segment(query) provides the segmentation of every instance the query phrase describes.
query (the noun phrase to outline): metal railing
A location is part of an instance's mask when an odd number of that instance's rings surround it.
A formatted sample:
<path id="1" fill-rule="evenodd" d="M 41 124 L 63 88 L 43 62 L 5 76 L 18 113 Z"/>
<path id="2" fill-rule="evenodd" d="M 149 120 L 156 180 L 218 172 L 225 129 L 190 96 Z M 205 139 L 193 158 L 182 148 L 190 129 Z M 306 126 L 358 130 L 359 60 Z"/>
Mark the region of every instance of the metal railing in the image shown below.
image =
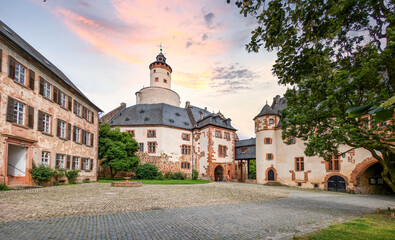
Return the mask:
<path id="1" fill-rule="evenodd" d="M 22 173 L 25 174 L 25 172 L 19 169 L 13 165 L 8 163 L 7 165 L 12 167 Z"/>

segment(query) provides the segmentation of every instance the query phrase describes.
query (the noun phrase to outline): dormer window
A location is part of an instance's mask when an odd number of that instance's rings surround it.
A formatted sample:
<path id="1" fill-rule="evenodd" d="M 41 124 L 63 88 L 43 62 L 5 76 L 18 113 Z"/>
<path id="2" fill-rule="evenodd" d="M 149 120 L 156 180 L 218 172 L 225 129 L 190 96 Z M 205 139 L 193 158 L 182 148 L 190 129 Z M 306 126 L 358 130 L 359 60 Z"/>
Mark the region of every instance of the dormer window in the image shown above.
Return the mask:
<path id="1" fill-rule="evenodd" d="M 159 61 L 163 60 L 161 59 L 163 58 L 159 57 Z"/>

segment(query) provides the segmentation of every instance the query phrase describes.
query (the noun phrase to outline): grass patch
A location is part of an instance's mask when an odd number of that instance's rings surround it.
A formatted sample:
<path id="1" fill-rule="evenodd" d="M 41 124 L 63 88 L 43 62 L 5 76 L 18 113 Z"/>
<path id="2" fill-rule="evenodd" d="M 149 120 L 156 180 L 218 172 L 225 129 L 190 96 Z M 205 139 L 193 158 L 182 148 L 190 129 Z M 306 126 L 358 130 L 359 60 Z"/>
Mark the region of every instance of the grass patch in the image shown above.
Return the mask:
<path id="1" fill-rule="evenodd" d="M 1 183 L 0 186 L 0 191 L 8 191 L 13 190 L 11 188 L 6 185 L 4 184 L 6 183 Z"/>
<path id="2" fill-rule="evenodd" d="M 390 213 L 389 211 L 381 211 L 378 215 L 377 213 L 371 214 L 365 214 L 363 218 L 355 219 L 351 221 L 340 224 L 332 225 L 327 228 L 314 233 L 303 236 L 298 237 L 294 237 L 294 239 L 305 240 L 326 240 L 339 239 L 346 240 L 350 239 L 355 240 L 391 240 L 395 239 L 395 219 L 390 217 L 392 212 L 395 212 L 393 209 Z"/>
<path id="3" fill-rule="evenodd" d="M 141 182 L 144 184 L 167 184 L 171 185 L 182 184 L 203 184 L 210 183 L 211 181 L 199 179 L 195 180 L 190 179 L 180 180 L 155 180 L 133 179 L 129 181 L 136 181 Z M 109 183 L 117 181 L 126 181 L 123 179 L 114 179 L 102 178 L 98 178 L 98 182 L 101 183 Z"/>

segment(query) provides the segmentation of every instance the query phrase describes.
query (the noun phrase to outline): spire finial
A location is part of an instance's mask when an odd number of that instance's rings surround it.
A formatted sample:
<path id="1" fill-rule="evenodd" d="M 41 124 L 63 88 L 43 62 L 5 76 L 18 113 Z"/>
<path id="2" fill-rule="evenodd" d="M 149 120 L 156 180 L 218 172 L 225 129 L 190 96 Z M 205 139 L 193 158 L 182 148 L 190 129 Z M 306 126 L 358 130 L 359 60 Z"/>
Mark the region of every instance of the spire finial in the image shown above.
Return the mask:
<path id="1" fill-rule="evenodd" d="M 268 102 L 266 99 L 266 104 L 267 106 Z"/>
<path id="2" fill-rule="evenodd" d="M 160 44 L 160 53 L 162 53 L 162 41 Z"/>

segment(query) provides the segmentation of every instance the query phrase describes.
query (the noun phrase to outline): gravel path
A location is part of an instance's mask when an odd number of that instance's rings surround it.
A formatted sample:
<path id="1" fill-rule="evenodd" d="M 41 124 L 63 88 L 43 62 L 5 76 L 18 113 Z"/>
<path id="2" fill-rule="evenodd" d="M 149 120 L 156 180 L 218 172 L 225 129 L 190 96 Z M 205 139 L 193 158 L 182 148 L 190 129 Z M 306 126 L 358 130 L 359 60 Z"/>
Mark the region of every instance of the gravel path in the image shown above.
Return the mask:
<path id="1" fill-rule="evenodd" d="M 351 218 L 357 217 L 366 212 L 372 212 L 378 207 L 382 208 L 395 207 L 395 198 L 390 196 L 374 196 L 292 189 L 284 187 L 270 187 L 258 185 L 230 183 L 214 183 L 209 185 L 189 186 L 166 186 L 152 186 L 151 191 L 159 191 L 163 188 L 165 193 L 146 193 L 155 196 L 172 197 L 169 199 L 155 200 L 160 203 L 176 201 L 179 207 L 153 210 L 84 216 L 79 216 L 21 221 L 11 221 L 0 223 L 0 235 L 2 239 L 291 239 L 294 235 L 307 233 L 337 222 L 341 222 Z M 198 195 L 205 205 L 201 204 L 196 206 L 180 206 L 186 203 L 177 199 L 199 199 L 187 189 L 196 187 L 195 191 L 201 191 Z M 264 193 L 276 194 L 272 201 L 266 194 L 265 201 L 257 199 Z M 224 204 L 220 204 L 218 198 L 223 198 Z M 173 196 L 174 192 L 180 195 Z M 289 196 L 281 198 L 277 196 Z M 184 196 L 190 194 L 189 198 Z"/>

